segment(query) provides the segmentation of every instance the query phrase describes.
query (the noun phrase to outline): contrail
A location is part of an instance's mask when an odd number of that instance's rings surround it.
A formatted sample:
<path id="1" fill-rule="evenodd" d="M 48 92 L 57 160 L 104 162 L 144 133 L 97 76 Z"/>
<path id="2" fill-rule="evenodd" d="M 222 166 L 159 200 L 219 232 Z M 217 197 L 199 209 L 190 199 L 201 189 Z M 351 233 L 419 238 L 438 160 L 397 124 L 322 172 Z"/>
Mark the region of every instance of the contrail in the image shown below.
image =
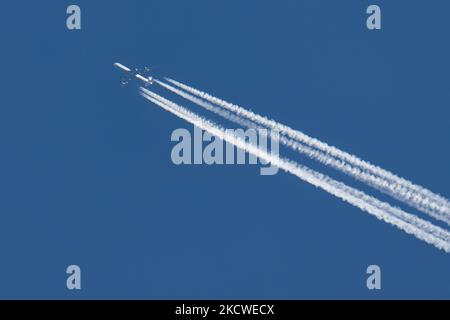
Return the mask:
<path id="1" fill-rule="evenodd" d="M 416 197 L 411 191 L 404 187 L 400 187 L 396 184 L 352 165 L 342 160 L 316 149 L 310 147 L 288 137 L 282 136 L 279 141 L 292 149 L 320 162 L 325 165 L 330 166 L 371 186 L 382 192 L 388 194 L 394 198 L 428 214 L 429 215 L 450 225 L 450 217 L 436 212 L 425 205 L 423 197 Z M 252 121 L 237 115 L 229 111 L 174 87 L 161 81 L 155 80 L 156 83 L 176 94 L 196 104 L 205 109 L 215 113 L 233 122 L 249 128 L 267 128 Z"/>
<path id="2" fill-rule="evenodd" d="M 274 165 L 287 172 L 292 174 L 305 181 L 328 192 L 333 195 L 367 212 L 384 221 L 396 226 L 400 229 L 414 236 L 447 252 L 450 252 L 450 233 L 447 231 L 424 220 L 414 215 L 405 212 L 398 208 L 394 208 L 388 204 L 333 179 L 290 160 L 282 158 L 263 150 L 216 124 L 206 119 L 201 117 L 185 108 L 170 101 L 146 89 L 141 88 L 141 95 L 152 102 L 169 112 L 207 132 L 218 137 L 223 140 Z"/>
<path id="3" fill-rule="evenodd" d="M 403 212 L 397 208 L 392 207 L 388 204 L 384 203 L 373 197 L 368 196 L 358 190 L 349 187 L 339 182 L 335 182 L 335 184 L 341 184 L 337 187 L 347 189 L 347 192 L 359 197 L 362 197 L 364 201 L 371 203 L 376 206 L 380 207 L 390 212 L 394 215 L 397 215 L 401 218 L 405 218 L 403 216 Z M 185 108 L 181 107 L 177 105 L 171 101 L 160 96 L 146 89 L 142 89 L 143 93 L 152 96 L 157 99 L 166 104 L 175 108 L 180 108 L 184 109 L 183 112 L 188 112 L 193 115 L 199 117 L 193 113 Z M 448 238 L 449 233 L 447 231 L 443 231 L 443 233 L 439 232 L 443 229 L 437 229 L 438 234 L 440 233 L 442 238 L 449 242 L 450 238 Z M 319 172 L 314 174 L 320 174 Z M 201 119 L 205 121 L 202 117 Z M 217 106 L 214 107 L 218 108 Z"/>
<path id="4" fill-rule="evenodd" d="M 331 156 L 341 160 L 361 171 L 372 174 L 363 176 L 353 175 L 355 177 L 391 195 L 397 199 L 404 201 L 435 218 L 450 224 L 450 201 L 445 198 L 409 181 L 394 174 L 335 147 L 308 136 L 302 132 L 257 114 L 241 107 L 225 101 L 172 79 L 164 78 L 169 82 L 182 89 L 212 103 L 232 112 L 236 115 L 250 120 L 259 126 L 263 126 L 275 129 L 284 135 L 304 144 L 317 149 Z M 287 144 L 294 148 L 299 146 L 286 141 Z M 329 165 L 334 166 L 335 162 L 325 161 L 324 163 L 329 162 Z M 347 167 L 345 173 L 350 174 L 350 167 Z M 338 168 L 344 164 L 342 163 L 334 168 Z M 378 176 L 378 180 L 373 178 Z"/>

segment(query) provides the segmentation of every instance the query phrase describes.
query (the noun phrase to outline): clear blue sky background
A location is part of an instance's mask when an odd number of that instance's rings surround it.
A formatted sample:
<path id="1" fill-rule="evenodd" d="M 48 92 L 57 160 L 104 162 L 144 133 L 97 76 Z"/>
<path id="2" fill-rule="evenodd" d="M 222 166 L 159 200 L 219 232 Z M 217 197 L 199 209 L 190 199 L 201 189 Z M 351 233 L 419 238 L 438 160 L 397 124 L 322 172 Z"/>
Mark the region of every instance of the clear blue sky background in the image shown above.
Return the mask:
<path id="1" fill-rule="evenodd" d="M 75 1 L 82 9 L 82 31 L 67 31 L 65 10 L 70 1 L 7 1 L 1 4 L 0 24 L 0 298 L 363 298 L 450 298 L 450 256 L 286 173 L 262 178 L 256 166 L 174 166 L 170 160 L 170 132 L 179 127 L 193 128 L 138 96 L 133 85 L 122 89 L 112 63 L 118 60 L 130 66 L 158 66 L 157 75 L 170 76 L 274 118 L 450 197 L 449 105 L 450 39 L 449 1 L 315 1 Z M 82 291 L 76 292 L 65 289 L 66 266 L 77 263 L 82 269 Z M 382 31 L 368 31 L 365 25 L 367 5 L 376 3 L 382 7 Z M 369 291 L 366 287 L 366 266 L 377 263 L 382 269 L 382 291 Z M 324 172 L 345 181 L 352 182 L 328 169 Z"/>

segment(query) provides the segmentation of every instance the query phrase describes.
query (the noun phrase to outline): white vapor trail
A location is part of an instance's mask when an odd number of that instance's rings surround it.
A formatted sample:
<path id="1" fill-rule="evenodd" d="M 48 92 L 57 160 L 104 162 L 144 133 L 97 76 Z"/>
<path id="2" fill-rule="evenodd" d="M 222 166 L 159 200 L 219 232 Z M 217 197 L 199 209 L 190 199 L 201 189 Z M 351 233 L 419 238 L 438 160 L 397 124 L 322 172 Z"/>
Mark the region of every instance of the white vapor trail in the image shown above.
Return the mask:
<path id="1" fill-rule="evenodd" d="M 450 216 L 438 214 L 411 195 L 411 192 L 402 187 L 397 187 L 397 185 L 387 180 L 363 170 L 359 167 L 354 166 L 342 160 L 316 149 L 310 147 L 286 136 L 281 136 L 279 141 L 292 149 L 320 162 L 321 163 L 330 166 L 371 186 L 378 190 L 390 195 L 392 197 L 420 210 L 437 219 L 445 222 L 450 225 Z M 247 119 L 211 103 L 161 81 L 155 79 L 155 82 L 170 91 L 194 103 L 207 110 L 215 113 L 233 122 L 249 128 L 267 128 Z"/>
<path id="2" fill-rule="evenodd" d="M 246 126 L 266 127 L 277 130 L 284 136 L 279 140 L 284 144 L 299 152 L 303 153 L 312 158 L 318 160 L 322 163 L 331 166 L 392 196 L 424 212 L 437 219 L 445 222 L 450 225 L 450 200 L 438 195 L 423 187 L 415 184 L 388 171 L 372 164 L 344 151 L 308 136 L 302 132 L 255 113 L 251 111 L 208 94 L 172 79 L 164 78 L 169 82 L 187 92 L 180 90 L 158 80 L 160 85 L 209 110 L 220 114 L 230 120 Z M 217 108 L 221 106 L 221 114 Z M 206 101 L 212 102 L 216 107 Z M 198 97 L 193 97 L 190 93 Z"/>
<path id="3" fill-rule="evenodd" d="M 418 217 L 388 204 L 333 179 L 290 160 L 282 158 L 257 147 L 211 121 L 201 117 L 185 108 L 150 91 L 141 87 L 141 95 L 152 102 L 169 112 L 207 132 L 259 158 L 271 163 L 283 170 L 296 176 L 302 180 L 322 189 L 339 198 L 384 221 L 389 223 L 410 234 L 449 253 L 450 251 L 450 234 L 449 232 Z"/>

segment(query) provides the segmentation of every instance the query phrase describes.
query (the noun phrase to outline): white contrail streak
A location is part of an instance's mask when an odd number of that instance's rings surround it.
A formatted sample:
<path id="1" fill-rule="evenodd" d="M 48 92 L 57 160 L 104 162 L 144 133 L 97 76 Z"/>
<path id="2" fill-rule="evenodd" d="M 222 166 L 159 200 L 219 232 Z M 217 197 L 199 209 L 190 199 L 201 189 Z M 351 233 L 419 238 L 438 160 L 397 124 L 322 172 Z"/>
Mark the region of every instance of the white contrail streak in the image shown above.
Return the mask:
<path id="1" fill-rule="evenodd" d="M 152 102 L 169 112 L 207 132 L 218 137 L 226 142 L 230 143 L 243 150 L 254 155 L 307 182 L 326 191 L 335 196 L 371 214 L 384 221 L 396 226 L 407 233 L 412 234 L 418 238 L 447 252 L 450 252 L 450 233 L 443 229 L 413 215 L 405 212 L 398 208 L 394 208 L 387 203 L 381 201 L 322 174 L 287 159 L 283 159 L 247 142 L 240 137 L 212 122 L 199 116 L 185 108 L 174 103 L 146 89 L 141 88 L 141 95 Z"/>
<path id="2" fill-rule="evenodd" d="M 358 190 L 349 187 L 344 184 L 338 183 L 340 182 L 335 182 L 335 184 L 340 184 L 339 188 L 347 189 L 347 192 L 351 193 L 359 197 L 363 197 L 363 200 L 371 203 L 376 206 L 383 208 L 388 211 L 392 214 L 400 216 L 402 218 L 404 213 L 400 209 L 392 207 L 386 203 L 384 203 L 373 197 L 368 196 Z M 152 96 L 157 99 L 166 104 L 175 108 L 182 109 L 183 112 L 188 112 L 193 115 L 197 117 L 198 116 L 186 109 L 177 105 L 171 101 L 145 89 L 141 90 L 146 94 Z M 448 242 L 450 239 L 448 236 L 450 234 L 446 231 L 442 231 L 444 232 L 440 234 L 440 230 L 444 230 L 439 228 L 440 229 L 436 229 L 439 235 Z M 218 108 L 216 105 L 212 107 Z M 207 121 L 201 117 L 203 121 Z M 249 121 L 247 120 L 241 120 L 244 121 Z M 315 174 L 320 174 L 319 172 Z M 223 112 L 227 111 L 222 110 Z"/>
<path id="3" fill-rule="evenodd" d="M 184 90 L 234 113 L 234 120 L 238 116 L 256 124 L 258 126 L 263 126 L 278 130 L 280 133 L 298 141 L 296 144 L 294 141 L 288 140 L 280 141 L 294 149 L 320 161 L 341 170 L 350 175 L 375 187 L 401 201 L 405 201 L 410 205 L 426 213 L 435 218 L 450 224 L 450 201 L 439 195 L 435 194 L 421 186 L 416 185 L 409 181 L 397 176 L 386 170 L 362 160 L 357 157 L 304 134 L 287 126 L 261 116 L 241 107 L 225 101 L 172 79 L 166 78 L 166 80 Z M 320 151 L 308 149 L 298 144 L 298 142 L 305 144 Z M 193 101 L 191 96 L 184 97 L 200 105 L 198 101 Z M 158 82 L 159 84 L 168 86 L 166 83 Z M 209 110 L 215 112 L 209 104 Z M 175 89 L 177 89 L 172 87 L 168 90 Z M 327 159 L 327 155 L 332 157 Z M 202 107 L 205 107 L 204 101 Z"/>
<path id="4" fill-rule="evenodd" d="M 309 147 L 290 138 L 281 136 L 280 142 L 296 151 L 301 153 L 324 164 L 339 170 L 385 193 L 390 195 L 396 199 L 404 202 L 411 206 L 416 208 L 439 220 L 443 221 L 450 225 L 450 217 L 445 215 L 439 214 L 425 206 L 422 201 L 418 201 L 416 197 L 412 196 L 411 192 L 402 187 L 399 187 L 394 183 L 356 167 L 342 160 L 333 157 L 319 150 Z M 155 80 L 156 83 L 178 95 L 196 104 L 205 109 L 215 113 L 229 120 L 249 128 L 266 128 L 263 126 L 259 125 L 252 121 L 237 115 L 227 110 L 212 104 L 202 99 L 192 95 L 182 90 L 176 88 L 162 81 Z"/>
<path id="5" fill-rule="evenodd" d="M 343 172 L 379 190 L 424 212 L 437 219 L 445 222 L 450 225 L 450 217 L 445 215 L 439 214 L 425 206 L 422 201 L 418 201 L 415 197 L 411 195 L 411 192 L 387 180 L 363 170 L 361 168 L 353 166 L 343 160 L 337 159 L 319 150 L 310 147 L 292 139 L 287 137 L 281 136 L 279 141 L 283 144 L 309 157 L 318 161 L 323 164 L 330 166 Z M 263 126 L 259 125 L 252 121 L 237 115 L 229 111 L 190 94 L 161 81 L 155 80 L 156 83 L 178 95 L 196 104 L 205 109 L 215 113 L 231 121 L 250 128 L 266 128 Z"/>

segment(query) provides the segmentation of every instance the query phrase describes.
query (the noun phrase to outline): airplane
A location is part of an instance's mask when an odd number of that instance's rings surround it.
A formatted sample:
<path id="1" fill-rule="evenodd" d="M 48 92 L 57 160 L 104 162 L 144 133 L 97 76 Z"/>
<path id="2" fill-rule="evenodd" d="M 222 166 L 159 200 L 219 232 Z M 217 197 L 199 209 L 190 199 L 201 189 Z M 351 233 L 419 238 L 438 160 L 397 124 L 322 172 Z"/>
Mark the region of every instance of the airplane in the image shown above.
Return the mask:
<path id="1" fill-rule="evenodd" d="M 127 84 L 133 75 L 134 72 L 129 68 L 120 63 L 117 62 L 112 65 L 124 72 L 128 76 L 124 79 L 122 79 L 122 84 L 125 85 Z M 134 77 L 144 83 L 144 87 L 150 85 L 154 83 L 154 78 L 150 76 L 146 77 L 138 73 L 138 69 L 135 69 L 135 72 Z M 145 70 L 147 73 L 150 69 L 146 67 L 145 66 Z"/>

